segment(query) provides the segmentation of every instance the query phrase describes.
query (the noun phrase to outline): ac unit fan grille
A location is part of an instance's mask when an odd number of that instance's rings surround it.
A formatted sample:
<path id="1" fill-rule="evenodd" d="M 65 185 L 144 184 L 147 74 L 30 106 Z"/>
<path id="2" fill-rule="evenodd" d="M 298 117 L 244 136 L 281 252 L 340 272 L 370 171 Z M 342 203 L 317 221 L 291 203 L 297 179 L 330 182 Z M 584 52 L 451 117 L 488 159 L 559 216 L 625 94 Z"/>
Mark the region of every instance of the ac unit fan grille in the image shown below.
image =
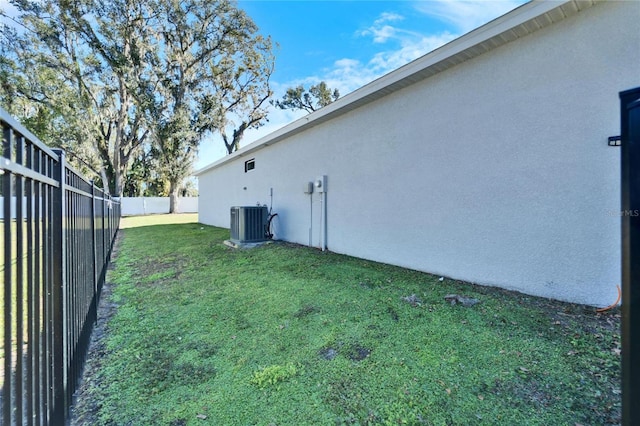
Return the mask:
<path id="1" fill-rule="evenodd" d="M 259 242 L 267 240 L 266 235 L 266 229 L 268 217 L 268 211 L 266 206 L 236 206 L 231 208 L 230 214 L 231 218 L 231 224 L 230 228 L 232 241 L 241 243 L 250 242 Z"/>

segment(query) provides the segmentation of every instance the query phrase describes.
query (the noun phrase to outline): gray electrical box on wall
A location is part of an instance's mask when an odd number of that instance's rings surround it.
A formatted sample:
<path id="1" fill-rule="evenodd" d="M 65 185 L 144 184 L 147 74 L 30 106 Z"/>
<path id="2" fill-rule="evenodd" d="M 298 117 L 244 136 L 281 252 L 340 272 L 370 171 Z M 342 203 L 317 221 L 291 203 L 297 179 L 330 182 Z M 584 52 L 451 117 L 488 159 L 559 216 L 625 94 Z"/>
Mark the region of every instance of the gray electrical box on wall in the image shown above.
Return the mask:
<path id="1" fill-rule="evenodd" d="M 304 192 L 305 194 L 309 194 L 313 193 L 314 183 L 312 182 L 307 182 L 304 187 Z"/>
<path id="2" fill-rule="evenodd" d="M 327 177 L 328 176 L 325 175 L 318 177 L 315 182 L 316 192 L 321 193 L 326 192 L 327 190 L 326 185 L 327 187 Z"/>

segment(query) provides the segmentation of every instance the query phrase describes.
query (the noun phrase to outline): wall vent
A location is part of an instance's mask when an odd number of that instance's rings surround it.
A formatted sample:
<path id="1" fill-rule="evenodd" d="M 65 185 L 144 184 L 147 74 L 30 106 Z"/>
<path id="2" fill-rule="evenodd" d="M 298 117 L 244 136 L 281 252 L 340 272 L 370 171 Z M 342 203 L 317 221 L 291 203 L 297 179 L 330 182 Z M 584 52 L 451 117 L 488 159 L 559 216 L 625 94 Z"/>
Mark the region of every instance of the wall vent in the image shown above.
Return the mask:
<path id="1" fill-rule="evenodd" d="M 268 217 L 268 211 L 266 206 L 233 206 L 230 211 L 231 227 L 230 225 L 231 241 L 240 243 L 253 242 L 258 242 L 267 240 L 266 235 L 266 229 Z"/>

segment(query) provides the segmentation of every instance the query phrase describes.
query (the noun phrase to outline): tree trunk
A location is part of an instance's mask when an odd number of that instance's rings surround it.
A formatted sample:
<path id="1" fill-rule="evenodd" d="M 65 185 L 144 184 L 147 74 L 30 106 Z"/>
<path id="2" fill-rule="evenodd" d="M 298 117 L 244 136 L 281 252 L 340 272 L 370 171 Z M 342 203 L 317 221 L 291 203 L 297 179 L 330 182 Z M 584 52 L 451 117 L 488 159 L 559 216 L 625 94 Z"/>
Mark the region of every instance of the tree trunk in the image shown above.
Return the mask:
<path id="1" fill-rule="evenodd" d="M 105 170 L 104 167 L 101 170 L 101 177 L 102 181 L 103 191 L 105 194 L 110 195 L 111 193 L 109 185 L 109 181 Z"/>
<path id="2" fill-rule="evenodd" d="M 170 207 L 169 214 L 179 213 L 179 184 L 176 182 L 170 181 L 169 198 L 170 203 Z"/>
<path id="3" fill-rule="evenodd" d="M 117 197 L 121 197 L 123 192 L 123 176 L 120 170 L 114 170 L 114 191 L 113 195 Z"/>

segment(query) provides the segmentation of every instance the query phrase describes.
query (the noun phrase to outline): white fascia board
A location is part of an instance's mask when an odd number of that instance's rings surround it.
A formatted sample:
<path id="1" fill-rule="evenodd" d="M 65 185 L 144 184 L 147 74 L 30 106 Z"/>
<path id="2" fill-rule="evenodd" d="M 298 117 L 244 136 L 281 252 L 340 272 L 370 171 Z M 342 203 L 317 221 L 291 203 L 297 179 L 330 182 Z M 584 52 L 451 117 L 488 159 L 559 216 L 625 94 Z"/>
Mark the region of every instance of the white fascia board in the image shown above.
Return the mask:
<path id="1" fill-rule="evenodd" d="M 519 37 L 523 36 L 568 17 L 595 4 L 597 0 L 565 0 L 561 1 L 547 0 L 542 1 L 534 0 L 519 7 L 403 66 L 342 97 L 325 107 L 293 122 L 261 138 L 232 154 L 194 172 L 197 176 L 239 157 L 245 156 L 328 120 L 335 116 L 339 115 L 387 95 L 391 92 L 408 86 L 470 58 L 486 52 Z M 536 21 L 535 25 L 526 25 L 545 15 L 545 19 Z M 476 49 L 482 44 L 485 49 Z M 438 66 L 438 70 L 432 70 Z"/>

